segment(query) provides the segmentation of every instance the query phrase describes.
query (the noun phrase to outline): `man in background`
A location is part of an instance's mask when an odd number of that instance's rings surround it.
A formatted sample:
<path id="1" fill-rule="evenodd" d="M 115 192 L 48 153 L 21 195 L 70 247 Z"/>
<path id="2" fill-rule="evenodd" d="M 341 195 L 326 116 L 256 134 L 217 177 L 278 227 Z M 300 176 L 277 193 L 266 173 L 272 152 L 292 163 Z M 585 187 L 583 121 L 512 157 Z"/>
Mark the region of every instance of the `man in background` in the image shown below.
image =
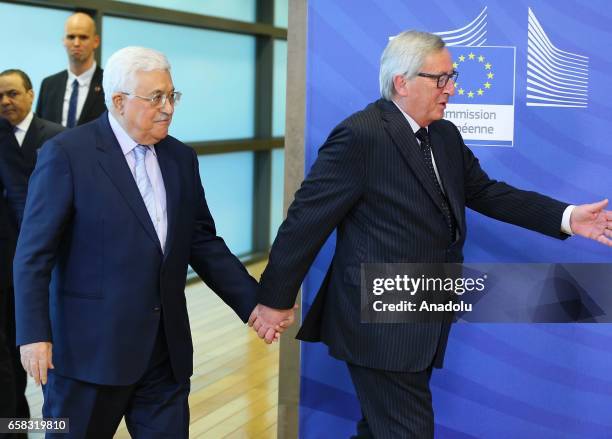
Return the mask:
<path id="1" fill-rule="evenodd" d="M 94 20 L 87 14 L 79 12 L 70 16 L 66 21 L 63 41 L 68 57 L 68 69 L 55 74 L 44 79 L 41 85 L 36 111 L 37 115 L 43 118 L 60 124 L 69 128 L 94 120 L 106 110 L 102 85 L 103 70 L 95 63 L 94 52 L 99 47 L 100 41 Z"/>
<path id="2" fill-rule="evenodd" d="M 44 142 L 63 130 L 62 126 L 39 118 L 33 114 L 31 109 L 34 96 L 30 79 L 25 72 L 15 69 L 0 71 L 0 288 L 2 292 L 0 300 L 0 323 L 3 341 L 0 351 L 9 351 L 12 367 L 10 374 L 3 374 L 3 377 L 10 377 L 11 384 L 1 392 L 3 398 L 13 398 L 16 409 L 12 417 L 29 417 L 29 411 L 25 393 L 27 382 L 27 376 L 20 363 L 20 356 L 15 341 L 14 300 L 12 282 L 12 264 L 19 223 L 23 212 L 28 179 L 34 168 L 36 161 L 37 152 Z"/>

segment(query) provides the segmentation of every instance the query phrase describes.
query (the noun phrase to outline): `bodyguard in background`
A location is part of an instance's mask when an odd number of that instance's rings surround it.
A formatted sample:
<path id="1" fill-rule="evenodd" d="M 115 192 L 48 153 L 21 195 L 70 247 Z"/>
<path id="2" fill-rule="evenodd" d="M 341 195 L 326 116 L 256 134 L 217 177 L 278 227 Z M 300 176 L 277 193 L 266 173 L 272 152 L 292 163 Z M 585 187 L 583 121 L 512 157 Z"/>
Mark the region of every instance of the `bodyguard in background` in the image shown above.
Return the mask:
<path id="1" fill-rule="evenodd" d="M 43 118 L 60 124 L 69 128 L 94 120 L 106 110 L 102 85 L 103 71 L 95 62 L 94 53 L 100 43 L 100 38 L 96 30 L 95 22 L 89 15 L 80 12 L 72 15 L 66 21 L 63 41 L 68 57 L 68 69 L 55 74 L 44 79 L 41 86 L 36 109 L 37 115 Z"/>
<path id="2" fill-rule="evenodd" d="M 463 247 L 466 237 L 466 207 L 493 218 L 561 239 L 577 234 L 612 246 L 612 212 L 604 210 L 607 200 L 588 205 L 572 206 L 534 192 L 523 191 L 490 178 L 479 165 L 479 161 L 464 143 L 458 130 L 450 121 L 442 120 L 449 98 L 454 94 L 456 77 L 450 53 L 438 35 L 409 31 L 394 37 L 383 52 L 380 65 L 380 89 L 382 97 L 340 123 L 330 134 L 295 198 L 272 246 L 268 264 L 261 278 L 258 307 L 251 322 L 260 336 L 264 337 L 293 305 L 300 285 L 315 256 L 333 229 L 337 227 L 337 241 L 332 264 L 297 337 L 306 341 L 323 341 L 329 348 L 330 355 L 347 363 L 364 416 L 357 426 L 357 438 L 434 438 L 434 420 L 429 383 L 433 367 L 442 367 L 450 327 L 449 321 L 424 324 L 365 324 L 360 319 L 360 268 L 362 263 L 458 263 L 463 261 Z"/>
<path id="3" fill-rule="evenodd" d="M 193 149 L 167 134 L 180 93 L 175 90 L 166 56 L 149 48 L 127 47 L 111 55 L 105 68 L 104 87 L 109 111 L 91 123 L 64 132 L 45 144 L 32 177 L 14 263 L 17 330 L 23 365 L 36 382 L 44 383 L 44 417 L 70 419 L 70 435 L 61 437 L 88 438 L 112 438 L 124 414 L 131 437 L 188 438 L 189 417 L 188 397 L 193 366 L 193 349 L 184 292 L 188 263 L 245 323 L 256 304 L 256 282 L 217 235 L 200 180 L 197 156 Z"/>
<path id="4" fill-rule="evenodd" d="M 12 266 L 18 227 L 23 211 L 28 179 L 35 166 L 37 152 L 44 142 L 63 130 L 62 126 L 39 118 L 33 114 L 31 109 L 34 96 L 30 79 L 22 70 L 13 69 L 0 72 L 0 291 L 0 324 L 4 343 L 0 348 L 0 354 L 5 351 L 10 352 L 11 366 L 10 376 L 1 372 L 3 378 L 12 377 L 7 387 L 1 386 L 0 399 L 14 398 L 16 410 L 12 417 L 29 417 L 29 411 L 25 393 L 27 382 L 27 376 L 20 363 L 20 355 L 15 343 L 15 330 L 14 301 L 12 283 Z M 8 206 L 13 208 L 10 216 Z"/>

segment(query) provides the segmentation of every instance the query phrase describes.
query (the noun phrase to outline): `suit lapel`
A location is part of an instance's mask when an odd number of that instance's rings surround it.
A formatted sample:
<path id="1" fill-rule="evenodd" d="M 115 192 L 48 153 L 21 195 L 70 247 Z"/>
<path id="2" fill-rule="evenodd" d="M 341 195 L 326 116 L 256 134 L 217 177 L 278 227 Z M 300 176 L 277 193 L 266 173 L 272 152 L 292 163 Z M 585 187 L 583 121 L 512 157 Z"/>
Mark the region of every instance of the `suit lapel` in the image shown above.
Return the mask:
<path id="1" fill-rule="evenodd" d="M 421 155 L 420 147 L 408 122 L 401 112 L 395 106 L 392 102 L 381 101 L 381 105 L 383 109 L 382 117 L 387 131 L 392 139 L 400 154 L 414 173 L 426 191 L 437 206 L 443 212 L 442 202 L 431 178 Z"/>
<path id="2" fill-rule="evenodd" d="M 179 168 L 174 158 L 170 153 L 168 142 L 164 140 L 155 146 L 157 156 L 163 180 L 166 196 L 167 222 L 167 231 L 164 255 L 164 259 L 168 255 L 174 238 L 176 225 L 176 217 L 178 210 L 178 201 L 180 197 L 180 181 Z"/>
<path id="3" fill-rule="evenodd" d="M 37 151 L 36 145 L 41 145 L 42 143 L 40 140 L 44 133 L 44 128 L 37 117 L 34 116 L 24 138 L 21 148 L 21 152 L 24 159 L 28 165 L 34 167 L 36 159 Z"/>
<path id="4" fill-rule="evenodd" d="M 461 197 L 456 183 L 452 181 L 453 171 L 453 165 L 449 160 L 449 154 L 446 153 L 444 139 L 431 125 L 429 130 L 432 144 L 432 148 L 436 164 L 440 178 L 450 204 L 451 210 L 457 222 L 458 230 L 462 233 L 464 229 L 462 210 L 464 202 Z"/>
<path id="5" fill-rule="evenodd" d="M 98 133 L 97 154 L 99 163 L 113 184 L 123 197 L 148 235 L 156 244 L 161 254 L 161 246 L 156 232 L 139 190 L 121 149 L 113 133 L 108 120 L 108 113 L 105 112 L 97 121 L 98 129 Z"/>
<path id="6" fill-rule="evenodd" d="M 61 123 L 62 119 L 63 106 L 64 102 L 64 96 L 65 96 L 68 78 L 68 73 L 66 69 L 59 78 L 58 82 L 56 87 L 52 87 L 50 91 L 53 95 L 49 100 L 52 106 L 52 110 L 51 117 L 48 117 L 49 120 L 55 120 L 59 123 Z"/>
<path id="7" fill-rule="evenodd" d="M 91 110 L 93 105 L 96 100 L 96 96 L 102 93 L 101 80 L 102 82 L 102 72 L 99 66 L 97 65 L 89 87 L 87 96 L 82 109 L 79 119 L 78 124 L 82 124 L 85 119 Z"/>

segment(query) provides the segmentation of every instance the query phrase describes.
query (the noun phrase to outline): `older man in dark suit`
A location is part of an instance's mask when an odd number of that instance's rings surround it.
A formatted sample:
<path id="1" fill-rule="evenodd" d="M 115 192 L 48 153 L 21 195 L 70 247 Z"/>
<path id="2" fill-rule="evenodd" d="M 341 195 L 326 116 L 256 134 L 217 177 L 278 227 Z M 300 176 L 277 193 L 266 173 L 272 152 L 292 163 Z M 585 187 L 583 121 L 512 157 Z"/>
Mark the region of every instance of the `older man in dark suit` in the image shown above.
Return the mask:
<path id="1" fill-rule="evenodd" d="M 360 267 L 362 263 L 462 263 L 466 230 L 465 211 L 467 207 L 491 217 L 561 239 L 576 233 L 611 246 L 612 213 L 604 210 L 607 200 L 589 205 L 572 206 L 536 193 L 523 191 L 488 177 L 452 122 L 442 120 L 448 99 L 454 94 L 456 77 L 450 53 L 440 38 L 431 34 L 409 31 L 398 35 L 390 41 L 381 58 L 380 83 L 382 98 L 341 122 L 330 134 L 309 174 L 298 191 L 272 247 L 268 266 L 262 276 L 258 298 L 260 303 L 250 321 L 261 337 L 272 337 L 275 324 L 290 312 L 301 282 L 316 254 L 333 229 L 337 227 L 337 241 L 333 261 L 316 299 L 298 335 L 302 340 L 326 342 L 331 355 L 347 363 L 364 417 L 358 425 L 358 437 L 432 439 L 434 421 L 429 383 L 432 367 L 442 367 L 450 326 L 448 321 L 407 324 L 366 324 L 360 320 Z"/>
<path id="2" fill-rule="evenodd" d="M 89 122 L 97 118 L 106 110 L 104 94 L 102 85 L 103 71 L 101 67 L 96 64 L 94 54 L 100 43 L 94 20 L 87 14 L 79 12 L 70 16 L 66 22 L 63 42 L 68 56 L 68 69 L 57 73 L 44 79 L 41 85 L 36 110 L 37 115 L 43 118 L 60 124 L 69 128 Z"/>
<path id="3" fill-rule="evenodd" d="M 207 204 L 200 178 L 197 157 L 193 149 L 167 134 L 175 108 L 182 94 L 175 90 L 166 56 L 149 48 L 127 47 L 111 55 L 106 66 L 104 85 L 109 111 L 95 121 L 60 134 L 43 146 L 31 181 L 14 263 L 17 328 L 17 343 L 21 346 L 22 362 L 35 381 L 44 383 L 44 417 L 69 417 L 71 438 L 111 438 L 124 415 L 131 435 L 138 438 L 159 437 L 187 438 L 189 425 L 188 397 L 193 366 L 193 350 L 184 291 L 188 265 L 246 322 L 256 303 L 256 283 L 218 235 Z"/>
<path id="4" fill-rule="evenodd" d="M 0 217 L 0 287 L 3 291 L 0 309 L 2 329 L 5 337 L 6 348 L 11 354 L 13 369 L 12 373 L 13 379 L 12 392 L 8 389 L 1 394 L 7 397 L 10 393 L 15 399 L 17 417 L 29 417 L 29 411 L 25 393 L 27 377 L 20 363 L 18 350 L 15 344 L 15 331 L 14 302 L 12 284 L 12 264 L 17 234 L 17 224 L 20 220 L 23 211 L 27 181 L 35 166 L 37 151 L 44 142 L 63 130 L 62 126 L 36 117 L 31 110 L 34 95 L 29 77 L 22 70 L 12 69 L 0 72 L 0 159 L 3 170 L 1 177 L 0 192 L 1 203 L 10 202 L 14 212 L 14 221 L 9 220 L 6 208 L 1 209 Z M 19 184 L 18 198 L 15 202 L 13 183 L 17 179 Z M 2 185 L 12 197 L 5 199 L 2 195 Z"/>

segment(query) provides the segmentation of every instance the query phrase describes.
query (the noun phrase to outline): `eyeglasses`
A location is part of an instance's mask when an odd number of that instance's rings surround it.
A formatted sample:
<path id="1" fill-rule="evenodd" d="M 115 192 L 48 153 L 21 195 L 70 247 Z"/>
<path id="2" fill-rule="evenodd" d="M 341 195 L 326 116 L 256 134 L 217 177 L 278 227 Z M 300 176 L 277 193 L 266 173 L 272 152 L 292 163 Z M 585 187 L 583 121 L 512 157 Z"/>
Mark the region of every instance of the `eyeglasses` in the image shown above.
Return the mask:
<path id="1" fill-rule="evenodd" d="M 459 72 L 453 70 L 453 72 L 449 74 L 446 73 L 438 75 L 434 74 L 418 72 L 417 76 L 434 79 L 437 81 L 437 88 L 444 88 L 447 84 L 450 79 L 456 84 Z"/>
<path id="2" fill-rule="evenodd" d="M 167 94 L 157 93 L 152 96 L 148 97 L 140 96 L 133 93 L 121 92 L 121 94 L 136 97 L 148 101 L 151 105 L 153 107 L 157 108 L 166 106 L 165 105 L 167 101 L 173 106 L 178 105 L 181 99 L 182 93 L 177 91 L 174 91 Z"/>

